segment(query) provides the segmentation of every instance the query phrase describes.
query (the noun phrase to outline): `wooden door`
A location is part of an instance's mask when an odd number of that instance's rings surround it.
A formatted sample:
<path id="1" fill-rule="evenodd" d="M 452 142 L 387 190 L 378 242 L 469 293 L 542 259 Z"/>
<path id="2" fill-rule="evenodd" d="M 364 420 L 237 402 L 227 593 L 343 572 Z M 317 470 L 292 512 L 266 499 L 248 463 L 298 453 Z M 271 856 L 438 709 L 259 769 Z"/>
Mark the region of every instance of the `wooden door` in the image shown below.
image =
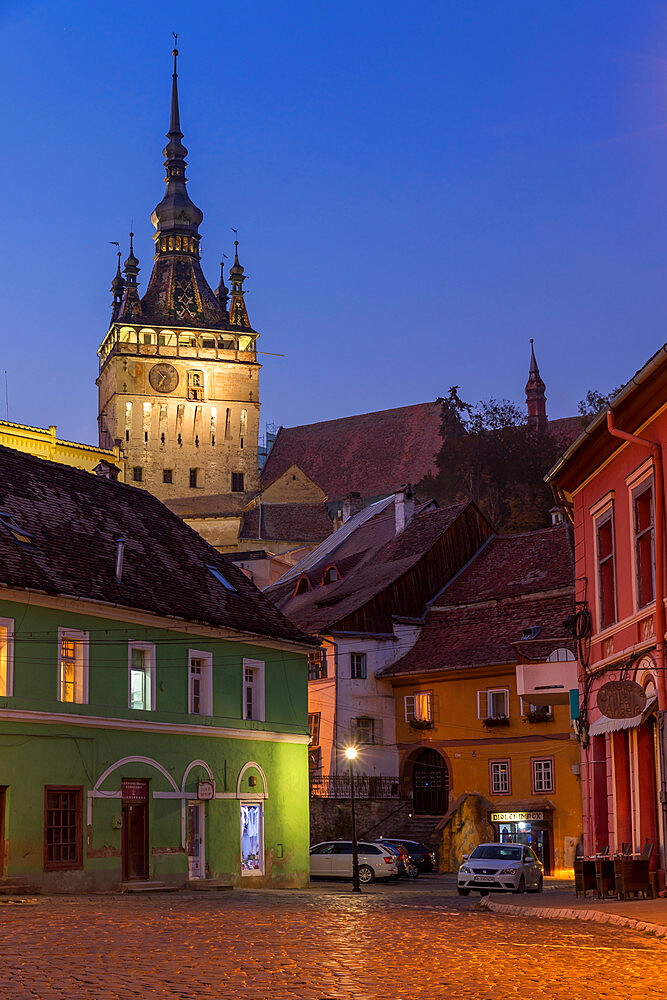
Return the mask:
<path id="1" fill-rule="evenodd" d="M 413 767 L 413 786 L 414 808 L 415 814 L 434 815 L 442 815 L 446 812 L 449 796 L 447 764 L 438 752 L 432 749 L 421 751 Z"/>
<path id="2" fill-rule="evenodd" d="M 124 881 L 145 880 L 149 878 L 148 819 L 148 781 L 122 781 L 122 864 Z"/>

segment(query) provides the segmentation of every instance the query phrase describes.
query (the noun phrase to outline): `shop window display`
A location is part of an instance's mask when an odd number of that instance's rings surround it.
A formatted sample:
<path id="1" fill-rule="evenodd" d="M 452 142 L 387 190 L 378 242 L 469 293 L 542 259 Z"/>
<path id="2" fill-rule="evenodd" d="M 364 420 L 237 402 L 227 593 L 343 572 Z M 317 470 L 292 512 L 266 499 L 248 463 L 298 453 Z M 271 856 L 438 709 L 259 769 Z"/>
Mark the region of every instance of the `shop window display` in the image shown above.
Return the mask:
<path id="1" fill-rule="evenodd" d="M 262 804 L 241 804 L 241 874 L 262 874 Z"/>

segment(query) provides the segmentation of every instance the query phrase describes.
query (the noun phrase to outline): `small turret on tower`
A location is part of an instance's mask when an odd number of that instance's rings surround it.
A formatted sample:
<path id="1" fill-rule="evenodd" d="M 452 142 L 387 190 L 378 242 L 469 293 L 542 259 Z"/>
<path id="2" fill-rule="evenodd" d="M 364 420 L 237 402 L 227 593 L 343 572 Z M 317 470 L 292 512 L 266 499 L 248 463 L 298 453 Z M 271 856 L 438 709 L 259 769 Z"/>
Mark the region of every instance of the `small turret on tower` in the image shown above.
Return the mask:
<path id="1" fill-rule="evenodd" d="M 528 417 L 527 424 L 530 431 L 537 435 L 545 434 L 548 429 L 548 421 L 546 411 L 546 405 L 545 384 L 541 377 L 535 356 L 533 344 L 533 338 L 530 338 L 531 358 L 528 381 L 525 388 Z"/>
<path id="2" fill-rule="evenodd" d="M 112 308 L 112 322 L 117 318 L 120 312 L 123 295 L 125 287 L 125 282 L 122 276 L 121 269 L 121 251 L 117 250 L 117 270 L 110 289 L 113 295 Z"/>
<path id="3" fill-rule="evenodd" d="M 232 326 L 247 329 L 251 329 L 244 299 L 244 293 L 243 284 L 246 279 L 244 272 L 244 268 L 240 265 L 238 257 L 238 240 L 235 240 L 235 259 L 234 263 L 230 269 L 231 293 L 231 302 L 229 312 L 230 322 Z"/>
<path id="4" fill-rule="evenodd" d="M 220 282 L 214 293 L 226 317 L 228 317 L 228 302 L 229 298 L 228 293 L 229 290 L 225 284 L 224 277 L 224 259 L 220 264 Z"/>
<path id="5" fill-rule="evenodd" d="M 125 288 L 118 318 L 126 319 L 131 321 L 142 317 L 142 307 L 138 292 L 138 284 L 139 262 L 134 253 L 133 246 L 133 232 L 130 232 L 130 250 L 124 264 Z"/>

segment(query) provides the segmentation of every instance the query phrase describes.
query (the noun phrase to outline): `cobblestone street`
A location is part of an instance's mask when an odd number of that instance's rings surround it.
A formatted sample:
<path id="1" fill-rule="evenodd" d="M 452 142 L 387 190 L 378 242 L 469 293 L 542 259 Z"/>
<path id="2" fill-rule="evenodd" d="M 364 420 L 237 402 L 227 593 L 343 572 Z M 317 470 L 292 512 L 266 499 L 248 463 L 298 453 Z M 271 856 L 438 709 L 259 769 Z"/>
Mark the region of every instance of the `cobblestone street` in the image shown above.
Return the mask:
<path id="1" fill-rule="evenodd" d="M 127 998 L 228 998 L 330 1000 L 385 1000 L 451 997 L 461 1000 L 500 1000 L 504 998 L 623 998 L 666 997 L 667 945 L 645 934 L 613 927 L 558 920 L 533 920 L 476 911 L 475 902 L 423 881 L 408 891 L 397 885 L 353 896 L 345 886 L 319 887 L 302 893 L 272 892 L 183 893 L 151 896 L 38 897 L 35 905 L 0 905 L 0 996 L 9 1000 L 120 1000 Z"/>

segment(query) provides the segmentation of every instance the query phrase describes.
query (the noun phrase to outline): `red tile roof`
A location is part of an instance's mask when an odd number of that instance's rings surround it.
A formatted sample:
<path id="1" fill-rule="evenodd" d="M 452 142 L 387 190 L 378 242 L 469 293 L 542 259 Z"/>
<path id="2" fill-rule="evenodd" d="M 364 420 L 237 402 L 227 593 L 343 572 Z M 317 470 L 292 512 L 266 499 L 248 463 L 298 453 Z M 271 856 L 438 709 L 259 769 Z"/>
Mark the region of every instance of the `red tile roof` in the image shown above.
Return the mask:
<path id="1" fill-rule="evenodd" d="M 352 533 L 346 533 L 346 524 L 323 545 L 323 550 L 319 558 L 317 549 L 286 575 L 265 591 L 283 612 L 302 629 L 309 632 L 322 631 L 356 611 L 392 585 L 421 560 L 428 551 L 445 535 L 464 512 L 475 505 L 465 502 L 435 509 L 429 504 L 421 505 L 410 524 L 396 536 L 394 503 L 384 501 L 378 513 L 364 521 L 368 507 L 355 517 L 363 521 Z M 342 575 L 342 579 L 321 586 L 324 570 L 333 564 Z M 295 586 L 302 575 L 306 575 L 313 589 L 294 597 Z M 445 577 L 423 598 L 424 604 L 444 582 Z M 397 604 L 393 613 L 401 613 L 406 611 Z M 337 535 L 343 540 L 336 545 Z"/>
<path id="2" fill-rule="evenodd" d="M 261 474 L 261 482 L 263 489 L 295 464 L 322 488 L 330 501 L 342 498 L 354 489 L 367 498 L 390 494 L 407 482 L 417 483 L 427 474 L 435 470 L 435 459 L 441 445 L 440 427 L 441 403 L 428 402 L 289 428 L 280 428 Z"/>
<path id="3" fill-rule="evenodd" d="M 302 633 L 252 584 L 242 572 L 147 491 L 0 446 L 0 509 L 34 538 L 34 548 L 20 545 L 0 522 L 0 586 L 80 598 L 140 610 L 167 617 L 240 631 L 246 634 L 312 644 L 312 639 Z M 121 583 L 115 577 L 117 539 L 126 539 L 124 565 Z M 207 567 L 215 567 L 236 589 L 229 592 Z"/>
<path id="4" fill-rule="evenodd" d="M 536 644 L 529 647 L 538 655 L 546 655 L 553 646 L 553 640 L 568 636 L 563 623 L 575 610 L 573 557 L 569 530 L 564 524 L 555 527 L 514 536 L 493 538 L 479 553 L 462 573 L 434 600 L 416 644 L 398 661 L 381 671 L 381 677 L 411 675 L 477 666 L 505 664 L 516 661 L 515 643 L 520 642 L 523 631 L 534 626 L 540 627 Z M 521 651 L 529 653 L 527 643 Z"/>
<path id="5" fill-rule="evenodd" d="M 573 584 L 574 574 L 574 562 L 571 531 L 566 523 L 534 531 L 504 536 L 495 536 L 478 554 L 471 565 L 450 584 L 437 599 L 437 605 L 458 605 L 550 591 Z"/>
<path id="6" fill-rule="evenodd" d="M 436 459 L 442 445 L 441 429 L 441 402 L 428 402 L 288 428 L 280 427 L 261 474 L 261 486 L 265 489 L 294 463 L 323 489 L 330 501 L 341 500 L 349 491 L 356 490 L 365 498 L 386 496 L 406 483 L 418 484 L 426 475 L 436 471 Z M 565 449 L 581 432 L 582 422 L 578 416 L 549 421 L 549 430 L 556 435 Z"/>
<path id="7" fill-rule="evenodd" d="M 246 539 L 320 543 L 332 533 L 333 526 L 325 504 L 310 504 L 286 503 L 284 504 L 262 504 L 261 508 L 255 507 L 243 514 L 239 538 Z"/>

